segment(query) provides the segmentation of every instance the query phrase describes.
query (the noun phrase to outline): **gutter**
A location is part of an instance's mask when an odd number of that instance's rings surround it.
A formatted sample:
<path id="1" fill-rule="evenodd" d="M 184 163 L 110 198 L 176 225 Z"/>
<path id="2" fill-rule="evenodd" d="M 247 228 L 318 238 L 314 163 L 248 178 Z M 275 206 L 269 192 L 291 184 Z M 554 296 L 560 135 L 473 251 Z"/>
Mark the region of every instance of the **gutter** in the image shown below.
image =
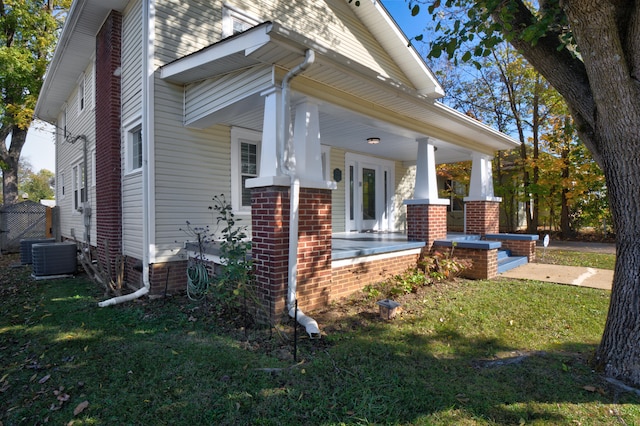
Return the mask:
<path id="1" fill-rule="evenodd" d="M 296 319 L 299 324 L 303 325 L 310 338 L 320 338 L 320 333 L 317 322 L 297 308 L 297 284 L 299 213 L 299 200 L 300 182 L 296 172 L 295 158 L 293 154 L 293 150 L 290 126 L 290 108 L 289 91 L 290 81 L 313 64 L 315 60 L 315 52 L 310 49 L 306 51 L 304 61 L 292 69 L 286 74 L 281 83 L 282 91 L 281 113 L 279 139 L 280 170 L 291 178 L 290 197 L 289 248 L 287 307 L 289 316 Z"/>

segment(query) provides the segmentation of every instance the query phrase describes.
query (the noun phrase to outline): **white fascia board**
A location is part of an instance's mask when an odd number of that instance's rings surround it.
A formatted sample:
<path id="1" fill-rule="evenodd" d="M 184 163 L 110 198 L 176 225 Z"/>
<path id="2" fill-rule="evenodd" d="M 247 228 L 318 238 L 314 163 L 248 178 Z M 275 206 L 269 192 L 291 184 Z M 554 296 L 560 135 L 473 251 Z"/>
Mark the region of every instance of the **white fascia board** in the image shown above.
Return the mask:
<path id="1" fill-rule="evenodd" d="M 419 93 L 434 98 L 442 98 L 445 94 L 444 90 L 431 70 L 420 56 L 399 27 L 379 0 L 369 0 L 363 2 L 358 6 L 352 8 L 354 12 L 362 21 L 377 40 L 400 67 Z"/>
<path id="2" fill-rule="evenodd" d="M 269 34 L 272 24 L 259 26 L 242 34 L 231 37 L 165 65 L 160 70 L 160 74 L 161 78 L 171 82 L 182 83 L 187 83 L 189 79 L 182 75 L 186 74 L 193 70 L 216 61 L 220 59 L 243 51 L 245 56 L 249 56 L 250 53 L 263 46 L 272 39 Z"/>
<path id="3" fill-rule="evenodd" d="M 494 148 L 498 150 L 506 150 L 515 148 L 521 145 L 520 143 L 509 136 L 487 125 L 456 110 L 440 102 L 434 102 L 433 105 L 436 110 L 445 117 L 458 122 L 462 125 L 476 132 L 478 132 L 490 137 L 496 142 Z"/>

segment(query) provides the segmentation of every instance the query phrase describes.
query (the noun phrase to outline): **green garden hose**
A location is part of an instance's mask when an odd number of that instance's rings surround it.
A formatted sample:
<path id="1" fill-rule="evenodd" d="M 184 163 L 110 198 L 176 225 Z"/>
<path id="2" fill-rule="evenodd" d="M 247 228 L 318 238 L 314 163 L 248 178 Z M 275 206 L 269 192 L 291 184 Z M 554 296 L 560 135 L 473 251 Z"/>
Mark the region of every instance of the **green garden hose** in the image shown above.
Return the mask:
<path id="1" fill-rule="evenodd" d="M 209 285 L 209 276 L 208 271 L 204 263 L 196 262 L 187 267 L 187 294 L 190 300 L 200 300 L 206 295 Z"/>

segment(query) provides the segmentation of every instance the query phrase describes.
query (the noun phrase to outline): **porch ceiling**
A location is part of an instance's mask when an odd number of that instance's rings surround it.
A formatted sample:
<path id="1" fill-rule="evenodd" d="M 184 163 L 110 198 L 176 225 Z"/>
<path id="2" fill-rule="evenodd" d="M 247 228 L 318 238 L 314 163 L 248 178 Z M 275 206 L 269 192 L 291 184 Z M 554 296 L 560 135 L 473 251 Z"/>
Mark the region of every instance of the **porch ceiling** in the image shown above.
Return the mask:
<path id="1" fill-rule="evenodd" d="M 320 105 L 320 130 L 323 144 L 400 161 L 415 162 L 417 150 L 416 140 L 428 137 L 437 148 L 436 161 L 440 163 L 469 160 L 472 151 L 490 154 L 497 150 L 509 149 L 518 145 L 513 139 L 436 101 L 436 93 L 430 98 L 417 89 L 385 77 L 337 53 L 275 23 L 267 22 L 241 34 L 231 37 L 162 67 L 160 76 L 166 81 L 187 86 L 198 81 L 218 79 L 231 72 L 266 64 L 274 67 L 275 84 L 279 84 L 285 72 L 301 63 L 307 48 L 316 51 L 316 62 L 301 75 L 292 81 L 293 96 L 292 105 L 299 99 L 310 98 Z M 198 122 L 196 127 L 210 126 L 216 123 L 261 130 L 264 105 L 257 89 L 254 94 L 218 110 Z M 377 145 L 368 145 L 366 139 L 370 137 L 379 137 L 382 142 Z"/>

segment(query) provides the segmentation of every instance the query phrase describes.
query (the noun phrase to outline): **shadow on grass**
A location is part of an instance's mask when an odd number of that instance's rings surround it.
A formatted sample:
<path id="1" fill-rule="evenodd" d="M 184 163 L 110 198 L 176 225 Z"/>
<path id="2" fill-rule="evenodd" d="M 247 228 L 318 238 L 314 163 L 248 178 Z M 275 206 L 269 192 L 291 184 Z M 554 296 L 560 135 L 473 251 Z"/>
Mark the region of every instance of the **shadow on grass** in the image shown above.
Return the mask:
<path id="1" fill-rule="evenodd" d="M 33 424 L 48 421 L 59 424 L 75 418 L 76 424 L 310 424 L 517 424 L 522 423 L 569 424 L 573 422 L 612 423 L 611 413 L 603 408 L 612 403 L 638 404 L 637 397 L 612 392 L 587 365 L 586 358 L 596 347 L 567 339 L 546 352 L 526 352 L 490 335 L 469 337 L 448 323 L 404 328 L 402 321 L 386 323 L 370 312 L 357 314 L 343 321 L 354 326 L 348 331 L 336 332 L 319 341 L 300 339 L 300 365 L 278 358 L 264 347 L 290 351 L 290 342 L 281 345 L 275 336 L 269 342 L 250 336 L 245 343 L 223 334 L 216 321 L 201 314 L 202 307 L 182 298 L 165 301 L 137 302 L 101 309 L 95 305 L 101 297 L 94 284 L 81 279 L 19 283 L 0 311 L 0 406 L 4 407 L 0 419 L 6 424 Z M 631 422 L 638 412 L 635 406 L 617 405 L 617 415 Z M 73 410 L 82 401 L 89 400 L 89 407 L 74 417 Z"/>

